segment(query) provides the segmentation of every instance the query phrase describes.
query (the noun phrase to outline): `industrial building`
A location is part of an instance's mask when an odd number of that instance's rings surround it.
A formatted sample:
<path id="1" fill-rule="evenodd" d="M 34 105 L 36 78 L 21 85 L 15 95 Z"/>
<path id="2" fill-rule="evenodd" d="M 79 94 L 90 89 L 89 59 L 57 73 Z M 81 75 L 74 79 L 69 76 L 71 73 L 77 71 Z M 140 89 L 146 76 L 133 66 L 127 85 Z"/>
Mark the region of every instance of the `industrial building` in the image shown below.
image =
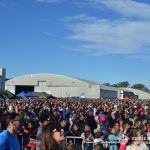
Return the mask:
<path id="1" fill-rule="evenodd" d="M 144 91 L 136 89 L 130 88 L 122 88 L 123 91 L 133 92 L 134 94 L 138 96 L 139 99 L 150 99 L 150 93 L 148 93 Z"/>
<path id="2" fill-rule="evenodd" d="M 141 99 L 148 99 L 150 98 L 150 94 L 139 90 L 137 90 L 130 88 L 118 88 L 106 86 L 95 82 L 83 79 L 65 76 L 64 75 L 48 74 L 30 74 L 17 77 L 13 78 L 9 80 L 5 81 L 6 71 L 6 69 L 2 68 L 0 68 L 0 90 L 7 90 L 16 95 L 17 94 L 23 91 L 26 92 L 45 92 L 52 95 L 56 97 L 80 97 L 82 94 L 82 97 L 87 98 L 114 98 L 123 99 L 124 97 L 123 93 L 132 94 L 132 95 L 136 95 Z"/>
<path id="3" fill-rule="evenodd" d="M 8 90 L 14 94 L 17 94 L 22 91 L 29 92 L 45 92 L 51 94 L 56 97 L 77 97 L 81 95 L 81 94 L 84 95 L 85 98 L 117 98 L 119 97 L 118 93 L 119 89 L 111 87 L 101 85 L 98 83 L 92 81 L 76 78 L 66 76 L 62 75 L 50 74 L 28 74 L 30 75 L 26 75 L 14 78 L 7 81 L 6 81 L 5 85 L 5 89 Z"/>

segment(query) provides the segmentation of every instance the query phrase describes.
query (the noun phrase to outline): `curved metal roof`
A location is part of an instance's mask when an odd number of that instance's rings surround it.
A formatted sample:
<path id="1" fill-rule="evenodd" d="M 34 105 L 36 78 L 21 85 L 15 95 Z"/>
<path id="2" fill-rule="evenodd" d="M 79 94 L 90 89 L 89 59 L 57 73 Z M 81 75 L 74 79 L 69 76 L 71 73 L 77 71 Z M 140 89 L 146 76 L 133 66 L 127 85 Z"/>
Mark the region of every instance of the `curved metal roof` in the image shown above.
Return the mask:
<path id="1" fill-rule="evenodd" d="M 27 74 L 29 75 L 25 75 L 13 78 L 5 82 L 7 83 L 4 84 L 9 85 L 38 85 L 40 81 L 41 82 L 46 82 L 47 86 L 83 86 L 94 85 L 98 85 L 100 84 L 92 81 L 91 81 L 83 79 L 75 78 L 62 75 L 50 74 Z"/>

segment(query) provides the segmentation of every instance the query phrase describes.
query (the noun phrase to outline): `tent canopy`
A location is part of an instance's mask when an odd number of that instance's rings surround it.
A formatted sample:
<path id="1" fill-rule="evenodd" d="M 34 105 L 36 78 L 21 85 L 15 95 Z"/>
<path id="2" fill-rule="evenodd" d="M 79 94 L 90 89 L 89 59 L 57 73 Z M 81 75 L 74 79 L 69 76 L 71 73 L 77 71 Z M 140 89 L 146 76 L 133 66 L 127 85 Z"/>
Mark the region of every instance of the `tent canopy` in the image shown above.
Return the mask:
<path id="1" fill-rule="evenodd" d="M 30 92 L 26 93 L 23 91 L 15 96 L 20 97 L 23 99 L 25 99 L 29 97 L 33 97 L 44 98 L 55 98 L 55 97 L 45 92 Z"/>
<path id="2" fill-rule="evenodd" d="M 27 93 L 25 93 L 25 97 L 33 97 L 32 91 L 31 93 L 30 91 Z"/>
<path id="3" fill-rule="evenodd" d="M 22 99 L 26 99 L 26 95 L 25 97 L 26 93 L 23 91 L 21 92 L 15 96 L 22 98 Z"/>

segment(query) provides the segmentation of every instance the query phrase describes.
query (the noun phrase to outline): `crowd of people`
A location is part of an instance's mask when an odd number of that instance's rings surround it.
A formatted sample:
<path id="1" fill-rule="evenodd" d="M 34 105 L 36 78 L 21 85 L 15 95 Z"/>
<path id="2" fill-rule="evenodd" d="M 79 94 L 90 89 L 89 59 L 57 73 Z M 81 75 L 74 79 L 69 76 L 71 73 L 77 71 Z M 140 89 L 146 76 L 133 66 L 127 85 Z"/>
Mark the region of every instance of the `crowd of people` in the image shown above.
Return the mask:
<path id="1" fill-rule="evenodd" d="M 150 150 L 150 100 L 133 100 L 105 99 L 83 99 L 60 98 L 50 99 L 30 98 L 25 100 L 19 99 L 8 100 L 10 99 L 0 100 L 0 150 L 30 150 L 34 149 L 39 150 L 108 150 Z"/>

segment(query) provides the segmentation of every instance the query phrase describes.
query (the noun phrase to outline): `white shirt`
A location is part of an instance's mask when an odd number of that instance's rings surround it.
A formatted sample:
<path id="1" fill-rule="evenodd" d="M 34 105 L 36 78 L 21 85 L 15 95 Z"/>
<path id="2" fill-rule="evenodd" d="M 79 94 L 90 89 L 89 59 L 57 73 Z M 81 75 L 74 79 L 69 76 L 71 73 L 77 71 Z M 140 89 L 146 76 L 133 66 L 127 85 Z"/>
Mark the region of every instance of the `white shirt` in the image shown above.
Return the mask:
<path id="1" fill-rule="evenodd" d="M 148 150 L 148 148 L 146 144 L 144 143 L 143 143 L 138 146 L 133 146 L 135 145 L 130 146 L 130 145 L 126 147 L 126 150 Z"/>

